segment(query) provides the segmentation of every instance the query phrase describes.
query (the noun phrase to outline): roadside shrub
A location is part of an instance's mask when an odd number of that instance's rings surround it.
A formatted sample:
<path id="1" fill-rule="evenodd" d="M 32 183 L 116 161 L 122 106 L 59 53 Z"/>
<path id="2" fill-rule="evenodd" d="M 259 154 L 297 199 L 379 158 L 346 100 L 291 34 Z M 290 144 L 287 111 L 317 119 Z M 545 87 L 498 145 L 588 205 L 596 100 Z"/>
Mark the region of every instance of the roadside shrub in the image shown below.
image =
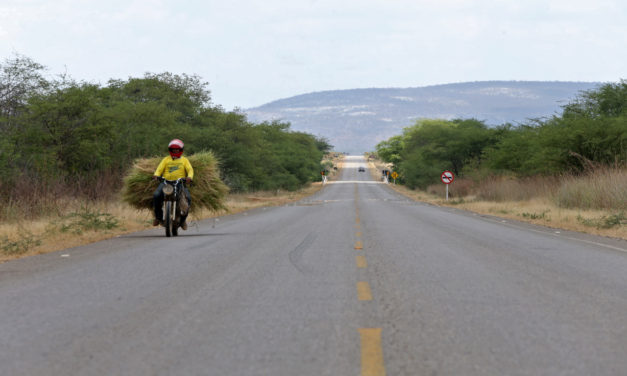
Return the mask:
<path id="1" fill-rule="evenodd" d="M 613 168 L 596 168 L 588 174 L 583 176 L 570 176 L 565 178 L 557 191 L 555 198 L 555 202 L 559 207 L 570 208 L 593 209 L 627 210 L 627 169 Z"/>
<path id="2" fill-rule="evenodd" d="M 41 239 L 40 239 L 31 233 L 27 231 L 20 231 L 20 238 L 16 240 L 10 240 L 7 236 L 3 236 L 0 240 L 0 248 L 5 255 L 17 255 L 25 253 L 29 250 L 37 246 L 41 245 Z"/>
<path id="3" fill-rule="evenodd" d="M 450 198 L 454 197 L 459 198 L 468 196 L 472 194 L 475 183 L 469 179 L 455 179 L 453 183 L 449 184 L 449 196 Z M 430 185 L 426 188 L 426 192 L 438 196 L 445 197 L 446 187 L 443 183 L 438 184 L 434 184 Z"/>
<path id="4" fill-rule="evenodd" d="M 576 217 L 578 221 L 586 226 L 595 227 L 601 229 L 601 228 L 606 229 L 612 228 L 618 226 L 622 226 L 627 225 L 627 216 L 624 211 L 607 216 L 603 216 L 599 218 L 593 219 L 587 219 L 580 216 Z"/>
<path id="5" fill-rule="evenodd" d="M 515 178 L 499 176 L 500 177 L 491 177 L 483 181 L 476 186 L 477 197 L 482 200 L 499 202 L 510 201 L 523 201 L 538 197 L 552 197 L 559 184 L 558 179 L 554 177 L 542 176 L 538 176 L 526 178 Z"/>
<path id="6" fill-rule="evenodd" d="M 75 234 L 81 234 L 85 231 L 90 231 L 110 230 L 119 226 L 118 220 L 112 215 L 108 213 L 104 213 L 84 207 L 79 211 L 71 213 L 61 218 L 60 232 L 71 232 Z"/>
<path id="7" fill-rule="evenodd" d="M 523 218 L 534 219 L 541 219 L 550 220 L 548 216 L 547 215 L 550 211 L 551 210 L 546 210 L 540 213 L 535 213 L 524 212 L 521 214 Z"/>

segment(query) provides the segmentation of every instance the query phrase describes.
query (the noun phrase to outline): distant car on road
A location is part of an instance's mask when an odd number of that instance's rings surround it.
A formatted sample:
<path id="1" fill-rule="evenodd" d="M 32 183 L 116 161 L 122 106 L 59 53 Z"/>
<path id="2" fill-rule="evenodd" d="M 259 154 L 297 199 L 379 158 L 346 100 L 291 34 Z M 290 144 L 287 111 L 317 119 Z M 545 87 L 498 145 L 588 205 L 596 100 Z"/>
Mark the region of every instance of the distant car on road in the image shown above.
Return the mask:
<path id="1" fill-rule="evenodd" d="M 365 168 L 363 167 L 359 167 L 358 170 L 360 172 L 365 172 Z"/>

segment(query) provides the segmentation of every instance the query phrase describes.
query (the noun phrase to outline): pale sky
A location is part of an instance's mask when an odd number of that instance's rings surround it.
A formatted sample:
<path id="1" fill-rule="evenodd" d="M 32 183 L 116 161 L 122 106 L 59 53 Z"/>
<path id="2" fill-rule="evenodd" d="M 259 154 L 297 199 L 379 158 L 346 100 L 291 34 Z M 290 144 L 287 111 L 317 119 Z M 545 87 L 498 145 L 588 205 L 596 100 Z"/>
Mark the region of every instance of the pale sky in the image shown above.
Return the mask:
<path id="1" fill-rule="evenodd" d="M 105 85 L 109 79 L 124 79 L 162 72 L 196 74 L 209 83 L 213 103 L 226 109 L 254 107 L 278 99 L 316 91 L 376 87 L 412 87 L 468 81 L 499 80 L 595 81 L 614 82 L 627 77 L 627 0 L 418 0 L 222 0 L 0 0 L 0 57 L 2 61 L 18 53 L 46 66 L 51 76 L 66 72 L 76 79 Z"/>

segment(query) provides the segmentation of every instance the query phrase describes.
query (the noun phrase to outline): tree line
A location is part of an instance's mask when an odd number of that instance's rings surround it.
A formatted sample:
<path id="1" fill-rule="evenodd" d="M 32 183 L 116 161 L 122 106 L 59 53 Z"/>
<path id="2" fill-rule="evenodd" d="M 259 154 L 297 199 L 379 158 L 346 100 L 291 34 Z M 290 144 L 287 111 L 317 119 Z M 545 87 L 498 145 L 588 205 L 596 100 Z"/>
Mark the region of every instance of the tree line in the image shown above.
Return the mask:
<path id="1" fill-rule="evenodd" d="M 93 188 L 103 181 L 103 176 L 108 176 L 111 182 L 119 182 L 136 158 L 167 155 L 167 143 L 175 137 L 184 140 L 186 154 L 210 149 L 219 160 L 222 178 L 233 191 L 273 190 L 278 189 L 294 190 L 312 181 L 320 180 L 320 163 L 323 156 L 331 147 L 325 139 L 301 132 L 291 131 L 289 123 L 278 122 L 250 123 L 244 114 L 213 105 L 207 83 L 195 75 L 164 73 L 148 73 L 138 78 L 112 79 L 105 85 L 76 81 L 64 74 L 52 79 L 46 77 L 46 68 L 26 56 L 16 55 L 0 64 L 0 173 L 2 177 L 0 188 L 5 198 L 18 193 L 20 187 L 63 182 L 66 187 L 76 183 Z"/>
<path id="2" fill-rule="evenodd" d="M 403 133 L 378 144 L 375 151 L 383 161 L 391 163 L 401 177 L 400 181 L 412 188 L 425 188 L 429 185 L 438 183 L 442 171 L 451 169 L 457 176 L 477 178 L 493 175 L 508 175 L 520 177 L 534 175 L 556 175 L 566 173 L 582 173 L 599 166 L 625 166 L 627 159 L 627 80 L 621 80 L 617 83 L 605 84 L 596 89 L 583 92 L 574 100 L 562 108 L 562 113 L 546 119 L 535 119 L 519 125 L 505 124 L 495 127 L 489 127 L 482 121 L 475 119 L 459 119 L 451 120 L 423 119 L 404 129 Z"/>

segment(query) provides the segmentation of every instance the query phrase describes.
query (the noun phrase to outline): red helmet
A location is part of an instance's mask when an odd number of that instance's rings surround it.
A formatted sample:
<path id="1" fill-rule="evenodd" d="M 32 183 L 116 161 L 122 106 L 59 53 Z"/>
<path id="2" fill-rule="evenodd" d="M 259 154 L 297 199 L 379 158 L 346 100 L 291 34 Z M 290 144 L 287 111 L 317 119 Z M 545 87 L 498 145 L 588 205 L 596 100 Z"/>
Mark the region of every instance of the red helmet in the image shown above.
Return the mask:
<path id="1" fill-rule="evenodd" d="M 173 139 L 169 144 L 168 147 L 170 154 L 172 158 L 180 158 L 183 152 L 184 148 L 184 144 L 181 140 L 177 139 Z M 173 149 L 179 149 L 179 151 L 175 153 L 174 154 Z"/>

